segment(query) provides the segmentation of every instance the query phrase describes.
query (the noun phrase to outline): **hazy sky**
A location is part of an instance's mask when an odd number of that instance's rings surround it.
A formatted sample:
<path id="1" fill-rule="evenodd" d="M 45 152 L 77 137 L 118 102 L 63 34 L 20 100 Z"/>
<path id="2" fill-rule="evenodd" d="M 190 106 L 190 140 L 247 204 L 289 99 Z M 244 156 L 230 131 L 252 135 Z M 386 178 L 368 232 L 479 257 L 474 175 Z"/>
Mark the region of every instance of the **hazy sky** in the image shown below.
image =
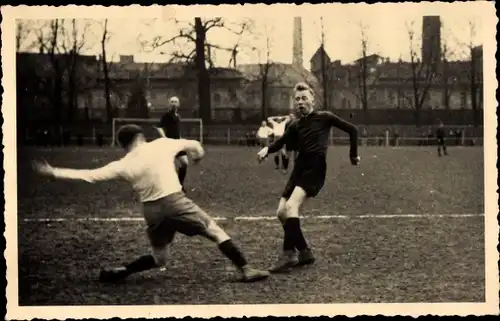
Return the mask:
<path id="1" fill-rule="evenodd" d="M 478 2 L 466 3 L 436 3 L 378 4 L 374 5 L 358 4 L 332 4 L 313 6 L 275 5 L 271 6 L 257 5 L 233 6 L 186 6 L 118 8 L 103 8 L 92 12 L 81 10 L 65 11 L 66 18 L 87 18 L 98 19 L 109 18 L 108 27 L 111 34 L 107 49 L 116 59 L 121 54 L 136 55 L 136 61 L 168 61 L 170 52 L 177 49 L 188 51 L 194 45 L 182 43 L 164 46 L 153 54 L 145 54 L 139 44 L 139 39 L 150 40 L 156 37 L 169 38 L 178 33 L 179 27 L 193 21 L 193 16 L 211 17 L 218 16 L 223 17 L 229 22 L 236 24 L 244 19 L 252 21 L 252 32 L 238 37 L 223 29 L 213 29 L 207 36 L 211 43 L 226 47 L 232 47 L 236 42 L 257 48 L 257 50 L 245 50 L 238 55 L 238 63 L 252 63 L 265 60 L 266 34 L 271 43 L 270 54 L 271 60 L 288 63 L 292 61 L 293 16 L 302 16 L 304 66 L 309 69 L 309 60 L 320 44 L 321 36 L 320 20 L 323 16 L 326 49 L 331 58 L 350 62 L 360 57 L 360 23 L 365 26 L 369 45 L 368 53 L 377 53 L 396 61 L 399 57 L 409 59 L 409 45 L 407 24 L 412 23 L 419 43 L 422 27 L 422 15 L 440 15 L 442 23 L 442 39 L 447 42 L 458 57 L 464 58 L 464 45 L 471 40 L 469 21 L 473 22 L 475 26 L 474 44 L 482 44 L 486 33 L 496 32 L 489 26 L 494 26 L 495 19 L 494 12 L 485 7 L 486 3 Z M 88 43 L 85 49 L 86 54 L 100 54 L 99 38 L 103 29 L 95 21 L 88 31 Z M 221 66 L 228 66 L 230 56 L 227 52 L 215 51 L 215 62 Z M 44 18 L 63 17 L 57 10 L 44 11 Z M 35 17 L 35 13 L 26 12 L 26 18 Z M 173 16 L 182 23 L 177 24 L 172 20 Z M 83 24 L 83 20 L 79 20 L 78 24 Z"/>

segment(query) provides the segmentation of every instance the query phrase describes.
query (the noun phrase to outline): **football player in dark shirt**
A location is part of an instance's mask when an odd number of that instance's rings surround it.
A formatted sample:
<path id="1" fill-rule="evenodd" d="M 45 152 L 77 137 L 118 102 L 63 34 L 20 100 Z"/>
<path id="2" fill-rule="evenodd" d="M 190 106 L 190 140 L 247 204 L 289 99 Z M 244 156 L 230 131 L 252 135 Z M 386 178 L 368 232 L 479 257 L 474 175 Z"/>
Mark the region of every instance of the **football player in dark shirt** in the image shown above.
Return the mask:
<path id="1" fill-rule="evenodd" d="M 441 149 L 442 149 L 445 156 L 449 155 L 448 154 L 446 144 L 445 145 L 446 134 L 443 123 L 439 120 L 438 121 L 438 127 L 436 130 L 436 135 L 438 147 L 437 149 L 438 153 L 439 158 L 440 157 L 442 156 Z"/>
<path id="2" fill-rule="evenodd" d="M 181 139 L 181 134 L 180 127 L 181 119 L 178 113 L 178 109 L 180 105 L 179 97 L 174 96 L 169 99 L 169 108 L 167 112 L 161 117 L 159 125 L 157 129 L 159 133 L 162 137 L 167 137 L 173 139 Z M 178 162 L 178 177 L 180 182 L 183 187 L 183 190 L 185 193 L 184 182 L 187 172 L 187 168 L 189 164 L 188 155 L 184 152 L 180 152 L 176 158 Z"/>
<path id="3" fill-rule="evenodd" d="M 314 110 L 314 93 L 306 83 L 298 83 L 294 89 L 294 102 L 299 118 L 291 124 L 281 139 L 262 149 L 258 154 L 259 161 L 265 159 L 269 153 L 275 153 L 281 149 L 289 137 L 296 135 L 299 153 L 296 159 L 293 170 L 280 199 L 277 211 L 277 215 L 283 226 L 284 232 L 283 255 L 270 271 L 274 273 L 288 272 L 292 267 L 313 264 L 315 259 L 313 254 L 303 235 L 299 218 L 299 209 L 305 200 L 316 196 L 324 185 L 327 166 L 326 157 L 330 131 L 332 127 L 336 127 L 348 133 L 350 137 L 350 160 L 353 165 L 357 165 L 360 160 L 357 153 L 358 145 L 358 130 L 354 125 L 338 117 L 331 112 Z"/>
<path id="4" fill-rule="evenodd" d="M 297 135 L 291 135 L 286 139 L 285 146 L 285 155 L 283 159 L 283 166 L 285 171 L 287 171 L 289 166 L 289 162 L 291 158 L 295 159 L 298 155 L 298 140 L 296 136 Z M 285 126 L 285 132 L 296 119 L 295 113 L 291 112 L 293 113 L 290 113 L 288 117 L 289 117 Z"/>

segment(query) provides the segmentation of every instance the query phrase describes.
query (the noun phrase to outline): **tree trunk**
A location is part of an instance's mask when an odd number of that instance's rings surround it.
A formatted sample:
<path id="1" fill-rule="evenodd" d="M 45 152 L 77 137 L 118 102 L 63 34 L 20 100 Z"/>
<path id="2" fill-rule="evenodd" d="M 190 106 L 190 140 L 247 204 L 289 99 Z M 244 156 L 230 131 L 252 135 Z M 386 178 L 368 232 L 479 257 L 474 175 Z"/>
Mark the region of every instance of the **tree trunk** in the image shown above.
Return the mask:
<path id="1" fill-rule="evenodd" d="M 76 106 L 76 95 L 77 97 L 76 88 L 76 68 L 77 66 L 75 53 L 71 53 L 71 67 L 69 71 L 68 84 L 68 121 L 71 123 L 74 119 L 75 112 Z"/>
<path id="2" fill-rule="evenodd" d="M 203 122 L 208 123 L 212 121 L 211 112 L 211 99 L 210 76 L 205 64 L 205 54 L 206 32 L 204 28 L 200 17 L 196 17 L 195 20 L 196 44 L 196 50 L 195 65 L 197 73 L 197 82 L 199 110 L 200 117 L 202 118 Z"/>
<path id="3" fill-rule="evenodd" d="M 478 99 L 477 94 L 478 90 L 476 80 L 476 76 L 475 59 L 473 59 L 473 55 L 471 52 L 470 82 L 470 86 L 471 106 L 473 114 L 473 121 L 474 127 L 477 127 L 481 123 L 478 111 Z"/>
<path id="4" fill-rule="evenodd" d="M 102 59 L 102 64 L 104 80 L 104 89 L 106 113 L 106 119 L 108 124 L 111 124 L 114 116 L 113 113 L 113 109 L 111 104 L 110 95 L 111 84 L 110 83 L 108 66 L 106 54 L 106 48 L 107 26 L 107 18 L 104 23 L 104 27 L 103 36 L 101 41 Z"/>
<path id="5" fill-rule="evenodd" d="M 267 80 L 263 80 L 262 82 L 261 95 L 261 112 L 262 120 L 266 120 L 268 116 L 267 113 Z"/>

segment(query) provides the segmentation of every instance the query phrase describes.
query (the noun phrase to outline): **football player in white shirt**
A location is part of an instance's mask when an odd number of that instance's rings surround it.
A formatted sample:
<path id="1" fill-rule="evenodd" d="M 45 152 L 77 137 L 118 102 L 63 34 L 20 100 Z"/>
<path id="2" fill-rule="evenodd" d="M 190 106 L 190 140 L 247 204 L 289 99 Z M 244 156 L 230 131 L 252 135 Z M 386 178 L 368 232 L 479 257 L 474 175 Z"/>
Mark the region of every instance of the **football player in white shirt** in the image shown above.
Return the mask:
<path id="1" fill-rule="evenodd" d="M 132 274 L 155 268 L 163 267 L 166 263 L 168 246 L 172 241 L 176 232 L 191 236 L 202 236 L 216 243 L 223 254 L 229 258 L 242 274 L 240 281 L 247 282 L 262 280 L 269 276 L 269 272 L 254 269 L 249 266 L 244 256 L 223 229 L 205 212 L 183 193 L 175 168 L 175 159 L 179 152 L 184 151 L 190 153 L 194 162 L 199 161 L 204 155 L 204 150 L 198 141 L 193 140 L 162 138 L 150 142 L 146 141 L 141 127 L 134 125 L 126 125 L 121 127 L 117 135 L 118 143 L 125 149 L 126 154 L 123 158 L 96 169 L 74 169 L 53 167 L 45 162 L 34 162 L 34 168 L 40 174 L 55 178 L 77 180 L 93 183 L 119 178 L 126 179 L 138 195 L 143 206 L 143 213 L 147 226 L 147 233 L 152 249 L 152 254 L 143 256 L 132 262 L 119 267 L 103 269 L 100 274 L 99 278 L 101 282 L 115 282 L 123 279 Z"/>
<path id="2" fill-rule="evenodd" d="M 258 130 L 256 134 L 258 141 L 260 146 L 263 147 L 268 146 L 270 137 L 274 131 L 268 126 L 266 121 L 262 121 L 261 125 Z"/>
<path id="3" fill-rule="evenodd" d="M 289 116 L 275 116 L 267 118 L 269 122 L 273 127 L 273 134 L 274 138 L 273 141 L 277 141 L 284 135 L 287 123 L 290 121 Z M 275 154 L 274 159 L 275 164 L 277 170 L 282 169 L 285 174 L 288 168 L 288 157 L 284 146 L 280 151 L 280 152 Z M 280 162 L 280 157 L 281 159 L 281 165 Z"/>

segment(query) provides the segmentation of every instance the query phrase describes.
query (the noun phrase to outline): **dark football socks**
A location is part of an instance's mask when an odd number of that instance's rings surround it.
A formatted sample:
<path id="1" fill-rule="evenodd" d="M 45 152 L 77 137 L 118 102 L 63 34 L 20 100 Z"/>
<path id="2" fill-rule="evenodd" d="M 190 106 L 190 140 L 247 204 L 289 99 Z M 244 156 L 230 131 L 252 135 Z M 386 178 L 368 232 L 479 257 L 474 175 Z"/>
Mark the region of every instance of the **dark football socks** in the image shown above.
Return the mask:
<path id="1" fill-rule="evenodd" d="M 143 256 L 142 256 L 136 260 L 126 265 L 125 265 L 127 273 L 130 274 L 136 273 L 152 269 L 156 267 L 157 267 L 154 257 L 151 255 L 145 255 Z"/>
<path id="2" fill-rule="evenodd" d="M 299 218 L 289 218 L 286 220 L 285 227 L 285 236 L 287 232 L 288 232 L 292 241 L 295 246 L 296 249 L 300 251 L 304 250 L 308 248 L 308 245 L 304 237 L 300 226 L 300 222 Z"/>
<path id="3" fill-rule="evenodd" d="M 277 155 L 274 156 L 274 161 L 277 169 L 278 167 L 279 169 L 279 156 Z"/>
<path id="4" fill-rule="evenodd" d="M 227 240 L 218 245 L 219 248 L 222 253 L 232 261 L 234 265 L 235 265 L 239 268 L 241 268 L 247 265 L 247 262 L 244 256 L 241 252 L 234 244 L 231 240 Z"/>
<path id="5" fill-rule="evenodd" d="M 283 251 L 293 251 L 295 248 L 294 242 L 292 238 L 291 237 L 292 235 L 289 230 L 289 225 L 286 224 L 287 220 L 283 221 L 280 219 L 284 232 L 283 249 Z"/>
<path id="6" fill-rule="evenodd" d="M 287 156 L 283 155 L 282 156 L 282 161 L 283 167 L 286 171 L 288 169 L 289 163 L 289 158 Z"/>

